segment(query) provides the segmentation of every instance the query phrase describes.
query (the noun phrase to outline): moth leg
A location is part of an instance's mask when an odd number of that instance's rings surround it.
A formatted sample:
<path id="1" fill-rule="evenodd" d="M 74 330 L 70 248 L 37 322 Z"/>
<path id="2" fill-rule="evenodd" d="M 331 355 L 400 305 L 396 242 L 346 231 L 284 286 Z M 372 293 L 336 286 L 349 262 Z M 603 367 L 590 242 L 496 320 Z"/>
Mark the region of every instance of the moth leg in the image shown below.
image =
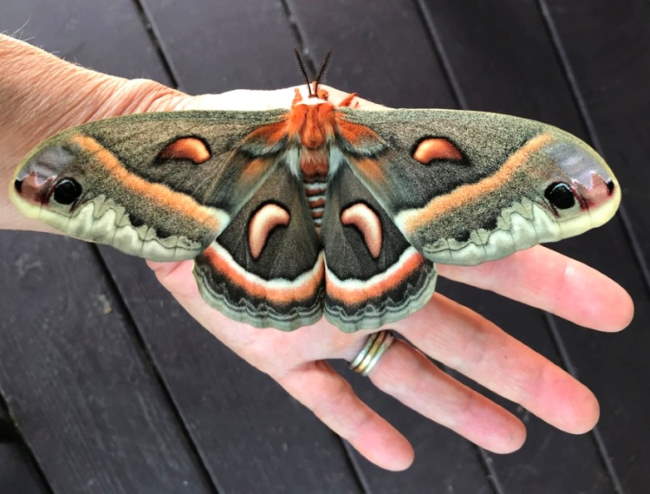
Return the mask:
<path id="1" fill-rule="evenodd" d="M 291 104 L 292 107 L 303 101 L 303 98 L 300 92 L 300 90 L 299 88 L 295 88 L 294 91 L 294 97 Z"/>
<path id="2" fill-rule="evenodd" d="M 326 90 L 320 87 L 319 87 L 317 91 L 317 97 L 325 101 L 328 101 L 329 97 L 329 92 Z"/>
<path id="3" fill-rule="evenodd" d="M 361 106 L 360 105 L 358 101 L 355 101 L 355 98 L 359 95 L 356 93 L 350 93 L 337 105 L 340 107 L 348 107 L 357 109 Z"/>

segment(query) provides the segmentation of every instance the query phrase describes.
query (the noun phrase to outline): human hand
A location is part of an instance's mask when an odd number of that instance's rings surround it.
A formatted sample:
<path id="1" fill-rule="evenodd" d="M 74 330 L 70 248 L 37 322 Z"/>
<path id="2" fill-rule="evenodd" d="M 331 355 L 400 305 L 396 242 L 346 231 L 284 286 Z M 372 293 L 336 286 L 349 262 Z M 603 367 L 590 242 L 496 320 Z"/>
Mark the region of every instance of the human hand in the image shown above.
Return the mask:
<path id="1" fill-rule="evenodd" d="M 411 342 L 397 341 L 387 351 L 369 376 L 374 385 L 423 415 L 491 451 L 505 453 L 519 449 L 525 438 L 525 426 L 513 415 L 434 366 L 429 356 L 523 407 L 559 429 L 576 434 L 591 430 L 598 418 L 598 404 L 591 391 L 561 369 L 478 314 L 436 293 L 425 308 L 390 326 Z M 38 49 L 0 34 L 0 59 L 8 69 L 0 75 L 0 101 L 4 110 L 0 117 L 0 191 L 0 228 L 28 229 L 54 232 L 49 226 L 21 216 L 8 201 L 6 193 L 15 165 L 34 145 L 62 129 L 91 120 L 137 112 L 200 109 L 259 110 L 289 106 L 293 98 L 293 88 L 274 91 L 233 91 L 217 95 L 189 96 L 148 80 L 127 80 L 101 74 L 66 63 Z M 230 320 L 203 302 L 191 273 L 192 261 L 173 263 L 149 263 L 160 281 L 185 308 L 215 336 L 255 367 L 268 374 L 369 460 L 386 469 L 397 470 L 407 468 L 413 460 L 413 449 L 402 435 L 355 395 L 348 382 L 326 363 L 327 359 L 352 359 L 362 347 L 369 332 L 345 334 L 325 321 L 288 333 L 270 329 L 260 330 Z M 633 311 L 632 300 L 619 285 L 591 268 L 539 245 L 501 260 L 470 267 L 437 265 L 440 275 L 498 293 L 599 331 L 618 331 L 630 322 Z M 346 95 L 328 87 L 333 104 Z M 384 108 L 358 98 L 362 109 Z"/>
<path id="2" fill-rule="evenodd" d="M 476 313 L 436 293 L 427 306 L 418 312 L 390 326 L 410 342 L 396 340 L 370 374 L 371 381 L 379 388 L 430 419 L 443 425 L 490 451 L 505 453 L 518 449 L 525 440 L 525 426 L 515 416 L 445 373 L 430 361 L 429 356 L 527 409 L 553 426 L 571 433 L 582 433 L 590 430 L 598 420 L 598 403 L 592 392 L 563 370 Z M 192 272 L 192 260 L 174 263 L 149 263 L 160 281 L 192 316 L 225 344 L 252 365 L 269 375 L 369 460 L 384 468 L 395 470 L 407 468 L 413 460 L 413 450 L 406 438 L 356 396 L 348 382 L 326 363 L 327 359 L 353 359 L 365 343 L 369 331 L 345 334 L 324 320 L 290 333 L 269 329 L 258 329 L 230 320 L 206 304 L 200 296 Z M 618 331 L 631 321 L 633 307 L 631 299 L 619 285 L 593 269 L 544 247 L 538 246 L 500 260 L 472 267 L 438 265 L 439 275 L 498 293 L 529 305 L 543 309 L 581 325 L 602 331 Z M 232 91 L 218 95 L 186 96 L 178 93 L 157 101 L 156 110 L 218 109 L 223 110 L 262 110 L 289 106 L 293 96 L 293 87 L 275 91 Z M 329 87 L 331 101 L 335 104 L 346 95 Z M 359 99 L 361 109 L 378 109 L 384 107 Z"/>

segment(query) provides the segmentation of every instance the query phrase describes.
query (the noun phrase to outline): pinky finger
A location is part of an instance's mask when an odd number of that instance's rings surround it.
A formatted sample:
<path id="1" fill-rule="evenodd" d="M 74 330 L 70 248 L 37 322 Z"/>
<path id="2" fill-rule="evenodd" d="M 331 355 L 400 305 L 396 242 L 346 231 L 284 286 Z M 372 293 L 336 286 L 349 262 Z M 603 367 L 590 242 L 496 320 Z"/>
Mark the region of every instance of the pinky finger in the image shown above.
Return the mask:
<path id="1" fill-rule="evenodd" d="M 367 405 L 357 396 L 348 382 L 325 362 L 319 361 L 306 364 L 291 371 L 277 381 L 295 398 L 312 411 L 319 419 L 340 436 L 348 441 L 356 450 L 370 461 L 385 469 L 399 471 L 407 469 L 413 461 L 414 455 L 413 448 L 406 438 L 390 424 Z"/>

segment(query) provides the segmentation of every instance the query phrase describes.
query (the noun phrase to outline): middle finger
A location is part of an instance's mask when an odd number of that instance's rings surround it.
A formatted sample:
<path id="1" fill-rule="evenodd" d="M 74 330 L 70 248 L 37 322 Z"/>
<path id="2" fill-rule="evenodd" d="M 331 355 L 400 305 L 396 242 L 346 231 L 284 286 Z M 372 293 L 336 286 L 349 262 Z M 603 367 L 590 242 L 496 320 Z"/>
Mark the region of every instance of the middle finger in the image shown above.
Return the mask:
<path id="1" fill-rule="evenodd" d="M 567 432 L 580 433 L 590 430 L 598 420 L 598 404 L 592 392 L 565 371 L 505 332 L 494 324 L 473 311 L 437 293 L 427 306 L 407 319 L 395 323 L 393 327 L 429 356 L 456 370 L 489 389 L 522 406 L 549 423 Z"/>

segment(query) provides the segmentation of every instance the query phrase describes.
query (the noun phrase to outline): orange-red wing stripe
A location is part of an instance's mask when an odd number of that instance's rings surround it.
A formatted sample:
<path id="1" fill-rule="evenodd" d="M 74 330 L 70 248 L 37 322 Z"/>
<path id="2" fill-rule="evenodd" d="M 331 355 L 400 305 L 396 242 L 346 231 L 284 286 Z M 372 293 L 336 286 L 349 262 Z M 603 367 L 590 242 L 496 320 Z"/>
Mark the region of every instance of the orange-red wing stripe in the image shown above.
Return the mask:
<path id="1" fill-rule="evenodd" d="M 302 282 L 286 287 L 271 286 L 272 280 L 268 281 L 247 273 L 231 259 L 227 259 L 212 247 L 208 247 L 203 253 L 214 270 L 227 278 L 230 282 L 244 291 L 252 297 L 265 299 L 276 304 L 285 304 L 313 298 L 321 285 L 324 275 L 324 266 L 321 258 L 317 260 L 318 265 L 312 276 L 306 277 Z"/>
<path id="2" fill-rule="evenodd" d="M 462 185 L 450 192 L 433 198 L 422 208 L 405 211 L 399 214 L 405 216 L 403 220 L 398 217 L 398 221 L 406 233 L 411 233 L 427 225 L 445 213 L 477 200 L 505 185 L 521 167 L 527 163 L 531 155 L 549 143 L 554 138 L 548 134 L 540 134 L 531 139 L 509 157 L 495 173 L 475 183 Z"/>
<path id="3" fill-rule="evenodd" d="M 414 250 L 413 252 L 404 259 L 400 260 L 400 265 L 389 274 L 387 272 L 379 274 L 376 281 L 370 280 L 361 287 L 345 286 L 345 282 L 340 284 L 326 276 L 326 291 L 329 296 L 342 302 L 347 305 L 353 305 L 362 303 L 381 296 L 403 283 L 411 274 L 422 266 L 424 259 L 421 254 Z"/>
<path id="4" fill-rule="evenodd" d="M 126 169 L 115 155 L 90 136 L 78 134 L 72 137 L 72 141 L 82 149 L 91 155 L 94 161 L 101 165 L 111 176 L 134 194 L 146 197 L 157 205 L 183 215 L 203 225 L 213 231 L 219 231 L 221 226 L 219 220 L 214 216 L 203 206 L 198 203 L 191 197 L 185 194 L 177 192 L 162 184 L 149 182 Z"/>

